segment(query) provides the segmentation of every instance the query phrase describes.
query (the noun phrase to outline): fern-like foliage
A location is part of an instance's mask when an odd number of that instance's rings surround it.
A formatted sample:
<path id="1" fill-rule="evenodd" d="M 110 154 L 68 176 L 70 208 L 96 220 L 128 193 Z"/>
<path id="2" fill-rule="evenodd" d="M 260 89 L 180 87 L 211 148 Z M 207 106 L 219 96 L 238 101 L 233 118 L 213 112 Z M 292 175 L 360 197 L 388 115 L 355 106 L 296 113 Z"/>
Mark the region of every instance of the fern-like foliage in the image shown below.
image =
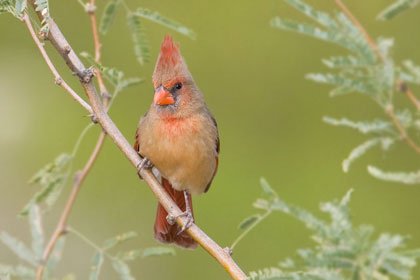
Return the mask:
<path id="1" fill-rule="evenodd" d="M 43 19 L 41 23 L 41 32 L 48 34 L 49 28 L 47 22 L 48 21 L 50 17 L 50 13 L 49 4 L 48 0 L 36 0 L 35 3 L 36 7 L 36 11 L 41 12 Z"/>
<path id="2" fill-rule="evenodd" d="M 360 27 L 355 25 L 353 21 L 343 12 L 337 12 L 331 14 L 317 10 L 300 0 L 284 0 L 290 5 L 315 22 L 315 24 L 309 23 L 302 23 L 280 17 L 276 17 L 271 20 L 271 26 L 281 29 L 295 32 L 315 38 L 341 47 L 348 51 L 348 54 L 322 59 L 322 63 L 328 68 L 329 72 L 325 73 L 313 73 L 307 74 L 306 78 L 313 81 L 334 86 L 330 93 L 331 97 L 352 93 L 358 93 L 373 99 L 386 112 L 392 112 L 405 130 L 417 129 L 419 121 L 414 118 L 412 113 L 408 109 L 400 110 L 394 110 L 395 94 L 397 87 L 397 83 L 415 83 L 420 84 L 420 67 L 408 60 L 403 62 L 401 66 L 395 64 L 390 52 L 393 45 L 393 39 L 379 37 L 375 43 L 370 42 Z M 343 117 L 339 119 L 328 117 L 323 117 L 326 123 L 336 126 L 349 127 L 369 137 L 362 143 L 355 147 L 343 161 L 342 166 L 344 172 L 348 172 L 351 165 L 368 151 L 377 146 L 386 152 L 395 143 L 404 139 L 392 121 L 380 119 L 361 121 L 354 121 Z M 418 1 L 402 0 L 386 13 L 388 18 L 391 13 L 395 13 L 408 5 L 413 5 Z M 402 179 L 398 182 L 406 183 L 414 180 L 405 180 L 400 176 L 378 176 L 378 173 L 371 172 L 374 168 L 370 167 L 369 173 L 380 179 L 397 181 L 397 177 Z"/>
<path id="3" fill-rule="evenodd" d="M 27 0 L 0 0 L 0 14 L 6 13 L 10 13 L 11 14 L 19 19 L 21 19 L 22 16 L 26 8 L 27 4 Z"/>
<path id="4" fill-rule="evenodd" d="M 143 29 L 142 23 L 137 15 L 133 13 L 129 13 L 127 16 L 127 24 L 131 32 L 132 36 L 132 40 L 134 44 L 134 48 L 135 54 L 139 63 L 143 64 L 150 61 L 150 51 L 147 38 Z"/>
<path id="5" fill-rule="evenodd" d="M 196 35 L 194 31 L 172 19 L 162 15 L 158 12 L 143 8 L 139 8 L 136 10 L 130 10 L 124 0 L 109 0 L 105 8 L 101 18 L 99 31 L 104 35 L 106 34 L 114 21 L 120 4 L 123 3 L 127 11 L 126 20 L 128 27 L 130 31 L 134 47 L 134 52 L 138 62 L 142 65 L 150 61 L 150 49 L 149 44 L 145 30 L 143 19 L 163 26 L 193 39 L 195 39 Z M 88 4 L 84 4 L 85 9 L 89 9 Z"/>
<path id="6" fill-rule="evenodd" d="M 108 31 L 113 22 L 116 15 L 117 9 L 119 5 L 120 1 L 118 0 L 112 0 L 107 3 L 107 4 L 102 15 L 99 28 L 101 34 L 105 35 Z"/>
<path id="7" fill-rule="evenodd" d="M 330 219 L 322 219 L 308 211 L 282 201 L 273 190 L 270 195 L 266 190 L 267 186 L 263 188 L 266 197 L 258 199 L 253 206 L 266 211 L 278 211 L 290 215 L 303 223 L 306 227 L 312 231 L 312 239 L 315 243 L 314 248 L 297 249 L 298 260 L 293 260 L 289 258 L 282 262 L 276 267 L 269 268 L 249 273 L 249 279 L 255 280 L 260 279 L 309 280 L 350 280 L 359 279 L 370 280 L 411 279 L 412 270 L 416 265 L 416 259 L 420 257 L 420 250 L 404 250 L 407 237 L 397 234 L 381 233 L 375 238 L 374 229 L 372 225 L 354 225 L 351 220 L 351 215 L 349 205 L 352 190 L 348 191 L 342 199 L 320 204 L 321 211 L 329 215 Z"/>
<path id="8" fill-rule="evenodd" d="M 387 7 L 378 15 L 378 19 L 383 20 L 388 20 L 392 19 L 396 16 L 405 11 L 418 5 L 420 2 L 419 0 L 397 0 L 397 1 L 393 3 Z"/>

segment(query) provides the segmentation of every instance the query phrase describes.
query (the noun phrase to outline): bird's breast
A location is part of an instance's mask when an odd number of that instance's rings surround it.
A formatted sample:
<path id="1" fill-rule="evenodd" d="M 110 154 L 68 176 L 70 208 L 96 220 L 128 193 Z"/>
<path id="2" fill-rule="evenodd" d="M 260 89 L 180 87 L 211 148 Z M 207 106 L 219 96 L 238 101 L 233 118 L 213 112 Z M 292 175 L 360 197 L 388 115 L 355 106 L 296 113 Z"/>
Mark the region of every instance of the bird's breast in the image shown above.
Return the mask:
<path id="1" fill-rule="evenodd" d="M 146 125 L 140 128 L 140 151 L 144 156 L 148 157 L 175 189 L 180 190 L 186 189 L 193 194 L 202 193 L 211 179 L 216 167 L 216 157 L 215 146 L 217 134 L 214 130 L 213 125 L 200 116 L 191 117 L 181 119 L 165 118 L 159 119 L 152 125 Z"/>

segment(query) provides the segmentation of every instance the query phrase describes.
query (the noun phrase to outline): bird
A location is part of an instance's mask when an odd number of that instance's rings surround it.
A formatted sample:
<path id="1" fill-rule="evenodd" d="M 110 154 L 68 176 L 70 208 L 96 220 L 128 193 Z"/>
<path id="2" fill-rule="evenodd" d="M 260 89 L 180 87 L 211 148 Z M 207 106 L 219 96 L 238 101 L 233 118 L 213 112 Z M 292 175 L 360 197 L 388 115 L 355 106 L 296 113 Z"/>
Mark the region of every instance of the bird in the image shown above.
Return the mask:
<path id="1" fill-rule="evenodd" d="M 181 56 L 179 44 L 174 42 L 170 35 L 165 35 L 153 74 L 154 97 L 150 108 L 140 120 L 136 132 L 134 148 L 143 159 L 139 167 L 139 171 L 144 167 L 153 167 L 159 171 L 162 186 L 187 217 L 187 222 L 182 228 L 176 223 L 169 223 L 167 219 L 168 214 L 161 204 L 158 205 L 154 228 L 154 238 L 162 243 L 174 243 L 182 248 L 193 249 L 197 247 L 197 243 L 184 231 L 193 224 L 194 220 L 191 195 L 198 195 L 208 191 L 218 168 L 220 145 L 219 134 L 216 121 L 206 104 L 204 97 L 194 80 L 183 57 Z"/>

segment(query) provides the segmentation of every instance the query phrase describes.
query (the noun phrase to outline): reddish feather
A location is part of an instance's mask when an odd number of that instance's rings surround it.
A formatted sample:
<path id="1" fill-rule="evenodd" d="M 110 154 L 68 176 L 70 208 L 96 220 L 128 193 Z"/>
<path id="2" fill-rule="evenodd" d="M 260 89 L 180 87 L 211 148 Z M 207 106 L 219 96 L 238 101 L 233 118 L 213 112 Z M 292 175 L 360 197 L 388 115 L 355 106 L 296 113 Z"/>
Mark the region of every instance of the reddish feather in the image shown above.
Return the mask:
<path id="1" fill-rule="evenodd" d="M 178 233 L 181 229 L 177 223 L 173 225 L 169 225 L 166 218 L 168 214 L 164 207 L 159 203 L 158 205 L 156 218 L 154 228 L 155 238 L 159 241 L 163 243 L 175 243 L 180 246 L 186 248 L 193 249 L 197 247 L 197 244 L 185 231 L 178 235 Z M 171 197 L 180 208 L 182 211 L 186 211 L 186 206 L 183 192 L 173 189 L 170 183 L 164 178 L 162 178 L 162 185 Z M 188 198 L 191 210 L 193 212 L 191 195 L 189 193 Z"/>
<path id="2" fill-rule="evenodd" d="M 181 58 L 178 44 L 175 44 L 172 37 L 169 35 L 165 35 L 163 43 L 162 43 L 160 55 L 158 60 L 157 65 L 164 66 L 168 67 L 175 66 Z"/>

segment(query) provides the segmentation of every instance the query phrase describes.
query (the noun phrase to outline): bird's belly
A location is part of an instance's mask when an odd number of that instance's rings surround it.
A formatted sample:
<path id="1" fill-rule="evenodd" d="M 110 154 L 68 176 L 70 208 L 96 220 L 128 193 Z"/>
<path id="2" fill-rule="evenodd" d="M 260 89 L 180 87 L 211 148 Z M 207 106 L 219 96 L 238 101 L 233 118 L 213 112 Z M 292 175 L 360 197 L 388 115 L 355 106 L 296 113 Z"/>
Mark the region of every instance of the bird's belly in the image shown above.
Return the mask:
<path id="1" fill-rule="evenodd" d="M 140 143 L 140 152 L 149 159 L 166 179 L 171 183 L 173 188 L 177 190 L 186 190 L 193 194 L 198 194 L 203 193 L 213 176 L 216 166 L 216 157 L 214 143 L 215 139 L 208 139 L 207 135 L 201 135 L 192 125 L 187 128 L 179 128 L 175 131 L 164 128 L 153 132 L 154 136 L 154 140 L 147 143 Z"/>

